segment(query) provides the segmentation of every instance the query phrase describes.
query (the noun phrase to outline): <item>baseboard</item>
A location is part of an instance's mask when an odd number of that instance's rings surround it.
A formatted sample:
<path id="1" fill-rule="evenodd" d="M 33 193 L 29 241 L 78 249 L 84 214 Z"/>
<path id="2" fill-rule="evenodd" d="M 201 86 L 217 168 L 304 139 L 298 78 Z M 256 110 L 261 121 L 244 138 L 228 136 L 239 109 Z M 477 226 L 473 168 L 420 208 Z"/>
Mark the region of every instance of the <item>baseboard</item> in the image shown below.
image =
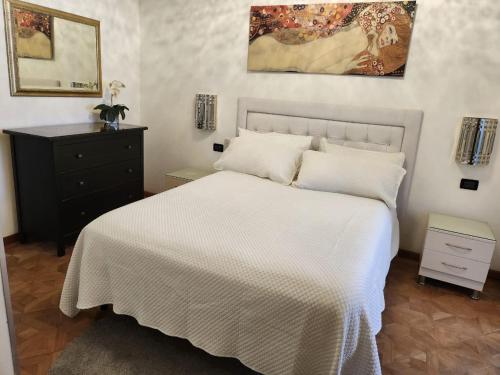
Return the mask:
<path id="1" fill-rule="evenodd" d="M 146 198 L 154 195 L 157 193 L 153 193 L 148 191 L 144 191 L 144 197 Z"/>
<path id="2" fill-rule="evenodd" d="M 6 247 L 12 244 L 16 243 L 20 241 L 20 237 L 19 233 L 15 233 L 15 234 L 10 235 L 3 238 L 4 246 Z"/>

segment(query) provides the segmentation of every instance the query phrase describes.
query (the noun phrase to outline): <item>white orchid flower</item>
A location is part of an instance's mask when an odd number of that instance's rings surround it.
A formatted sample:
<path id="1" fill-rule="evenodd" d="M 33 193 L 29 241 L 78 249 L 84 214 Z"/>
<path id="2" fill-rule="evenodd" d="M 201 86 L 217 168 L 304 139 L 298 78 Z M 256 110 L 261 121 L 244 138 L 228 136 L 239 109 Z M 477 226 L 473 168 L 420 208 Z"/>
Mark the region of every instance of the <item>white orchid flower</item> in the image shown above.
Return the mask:
<path id="1" fill-rule="evenodd" d="M 111 103 L 113 103 L 113 98 L 116 98 L 120 93 L 120 89 L 125 88 L 126 88 L 125 84 L 123 82 L 116 80 L 114 80 L 109 83 L 109 89 L 111 97 Z"/>

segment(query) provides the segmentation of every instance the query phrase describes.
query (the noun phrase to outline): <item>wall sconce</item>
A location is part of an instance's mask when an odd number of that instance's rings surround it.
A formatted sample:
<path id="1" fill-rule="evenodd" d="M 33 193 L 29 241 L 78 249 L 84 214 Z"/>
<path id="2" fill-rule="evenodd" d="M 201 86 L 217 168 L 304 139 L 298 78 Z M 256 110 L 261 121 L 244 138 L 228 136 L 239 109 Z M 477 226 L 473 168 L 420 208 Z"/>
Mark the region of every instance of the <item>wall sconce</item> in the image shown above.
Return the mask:
<path id="1" fill-rule="evenodd" d="M 198 129 L 204 130 L 208 130 L 212 131 L 216 130 L 217 120 L 217 95 L 196 94 L 195 117 L 195 124 Z"/>
<path id="2" fill-rule="evenodd" d="M 462 164 L 475 165 L 486 165 L 489 163 L 493 147 L 498 120 L 494 119 L 482 118 L 464 117 L 461 128 L 460 136 L 456 153 L 456 161 Z"/>

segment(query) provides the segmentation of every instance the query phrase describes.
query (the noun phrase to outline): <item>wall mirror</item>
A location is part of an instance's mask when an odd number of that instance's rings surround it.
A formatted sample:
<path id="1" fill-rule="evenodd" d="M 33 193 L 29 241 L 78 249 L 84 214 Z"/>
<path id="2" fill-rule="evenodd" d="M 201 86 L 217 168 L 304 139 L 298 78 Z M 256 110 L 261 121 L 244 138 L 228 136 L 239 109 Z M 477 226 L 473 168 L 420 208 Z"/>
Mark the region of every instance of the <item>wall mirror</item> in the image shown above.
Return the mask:
<path id="1" fill-rule="evenodd" d="M 69 96 L 98 97 L 102 96 L 102 87 L 100 49 L 100 26 L 99 21 L 68 13 L 16 0 L 4 0 L 4 12 L 11 95 L 16 96 Z"/>

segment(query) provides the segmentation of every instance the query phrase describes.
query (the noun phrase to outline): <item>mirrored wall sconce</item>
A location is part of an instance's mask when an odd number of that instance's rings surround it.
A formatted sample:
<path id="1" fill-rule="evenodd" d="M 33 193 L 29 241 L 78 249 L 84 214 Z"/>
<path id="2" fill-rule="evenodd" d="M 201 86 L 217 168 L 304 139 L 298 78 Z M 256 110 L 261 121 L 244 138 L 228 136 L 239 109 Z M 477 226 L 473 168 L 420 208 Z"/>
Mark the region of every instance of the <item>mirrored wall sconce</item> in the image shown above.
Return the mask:
<path id="1" fill-rule="evenodd" d="M 462 164 L 473 165 L 487 165 L 489 162 L 493 148 L 498 120 L 496 119 L 482 118 L 464 117 L 461 128 L 460 136 L 456 154 L 456 161 Z"/>
<path id="2" fill-rule="evenodd" d="M 196 95 L 195 114 L 195 123 L 197 128 L 203 130 L 208 130 L 212 131 L 216 130 L 217 120 L 217 95 L 198 94 Z"/>

